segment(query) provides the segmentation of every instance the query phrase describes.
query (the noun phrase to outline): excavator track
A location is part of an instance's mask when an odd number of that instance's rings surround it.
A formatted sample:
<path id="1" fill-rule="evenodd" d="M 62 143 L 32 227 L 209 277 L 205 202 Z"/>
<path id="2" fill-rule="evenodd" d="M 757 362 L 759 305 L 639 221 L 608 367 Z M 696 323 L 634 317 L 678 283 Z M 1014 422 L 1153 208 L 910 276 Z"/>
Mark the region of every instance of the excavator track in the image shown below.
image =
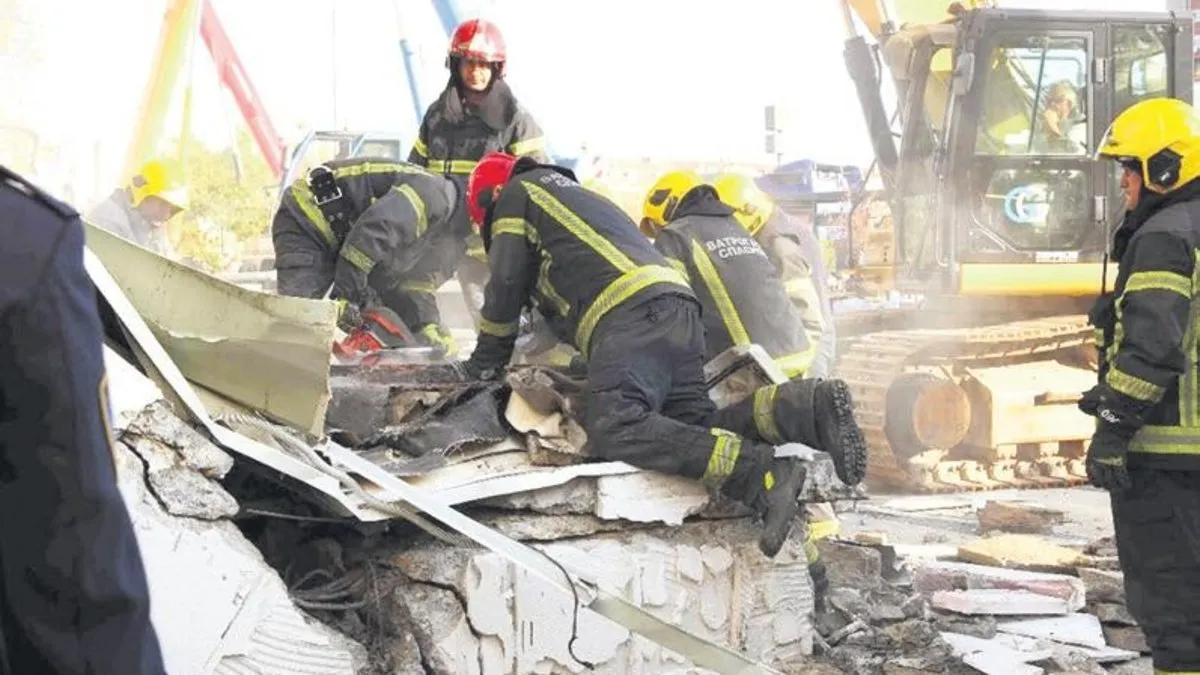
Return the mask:
<path id="1" fill-rule="evenodd" d="M 854 397 L 856 416 L 869 446 L 867 484 L 920 492 L 940 492 L 1010 488 L 1048 488 L 1085 483 L 1082 455 L 1086 448 L 1073 447 L 1073 457 L 1060 457 L 1058 461 L 1040 467 L 1030 462 L 981 461 L 977 459 L 947 459 L 949 448 L 910 452 L 895 452 L 885 429 L 889 390 L 900 376 L 918 370 L 968 368 L 975 365 L 998 365 L 1010 360 L 1076 349 L 1090 341 L 1091 331 L 1084 316 L 1072 315 L 1025 320 L 992 326 L 957 329 L 922 329 L 873 332 L 855 339 L 839 360 L 838 376 L 847 382 Z"/>

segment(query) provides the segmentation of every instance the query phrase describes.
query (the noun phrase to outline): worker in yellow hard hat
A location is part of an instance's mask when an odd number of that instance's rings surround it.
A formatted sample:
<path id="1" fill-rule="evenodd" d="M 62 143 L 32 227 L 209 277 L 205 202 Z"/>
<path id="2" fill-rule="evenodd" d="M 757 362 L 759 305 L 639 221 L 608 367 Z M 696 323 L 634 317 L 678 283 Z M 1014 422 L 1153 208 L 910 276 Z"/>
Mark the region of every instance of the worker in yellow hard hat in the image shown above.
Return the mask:
<path id="1" fill-rule="evenodd" d="M 88 222 L 163 255 L 171 255 L 171 247 L 167 238 L 166 223 L 189 206 L 188 193 L 181 167 L 172 160 L 153 159 L 145 163 L 126 185 L 115 190 L 109 197 L 94 208 L 87 216 Z"/>
<path id="2" fill-rule="evenodd" d="M 748 176 L 738 173 L 727 173 L 715 178 L 713 185 L 722 201 L 734 209 L 736 218 L 762 248 L 782 279 L 787 295 L 800 314 L 808 339 L 816 347 L 806 374 L 815 377 L 831 376 L 835 364 L 836 339 L 828 286 L 828 275 L 821 254 L 820 246 L 814 231 L 795 222 Z"/>
<path id="3" fill-rule="evenodd" d="M 716 189 L 692 171 L 676 171 L 661 176 L 646 195 L 640 229 L 655 240 L 655 247 L 689 280 L 703 310 L 701 314 L 705 329 L 706 357 L 710 361 L 733 346 L 757 344 L 769 354 L 789 377 L 803 376 L 811 360 L 812 349 L 798 311 L 789 300 L 778 273 L 761 246 L 739 222 L 733 209 L 719 200 Z M 763 388 L 753 394 L 754 419 L 766 421 L 758 429 L 765 441 L 778 444 L 788 432 L 808 445 L 829 453 L 843 482 L 853 485 L 862 480 L 866 462 L 865 442 L 853 419 L 850 395 L 846 384 L 837 380 L 803 379 Z M 819 604 L 828 585 L 825 564 L 820 560 L 815 541 L 837 531 L 837 518 L 825 504 L 806 507 L 808 525 L 805 548 Z M 783 430 L 802 422 L 803 403 L 812 401 L 816 427 L 845 423 L 851 432 L 834 440 L 811 437 L 801 428 Z"/>
<path id="4" fill-rule="evenodd" d="M 1079 408 L 1098 419 L 1085 461 L 1090 483 L 1110 491 L 1117 547 L 1124 578 L 1128 608 L 1145 633 L 1156 673 L 1200 673 L 1200 593 L 1196 593 L 1200 570 L 1200 397 L 1197 393 L 1200 316 L 1200 264 L 1200 118 L 1191 105 L 1175 99 L 1157 98 L 1140 101 L 1117 116 L 1104 136 L 1097 156 L 1118 163 L 1126 211 L 1112 242 L 1111 257 L 1119 264 L 1112 294 L 1102 294 L 1089 316 L 1099 335 L 1098 384 L 1081 397 Z"/>

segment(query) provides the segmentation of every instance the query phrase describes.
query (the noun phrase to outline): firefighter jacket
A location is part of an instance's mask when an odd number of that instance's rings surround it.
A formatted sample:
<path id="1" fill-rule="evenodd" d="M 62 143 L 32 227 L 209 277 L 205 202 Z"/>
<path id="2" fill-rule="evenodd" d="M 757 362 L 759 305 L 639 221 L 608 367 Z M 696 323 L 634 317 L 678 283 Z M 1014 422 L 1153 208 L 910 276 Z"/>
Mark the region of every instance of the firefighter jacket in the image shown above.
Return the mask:
<path id="1" fill-rule="evenodd" d="M 569 170 L 523 161 L 494 204 L 485 232 L 490 271 L 477 346 L 470 362 L 480 370 L 503 367 L 509 363 L 517 336 L 522 309 L 532 301 L 558 339 L 577 348 L 586 358 L 600 323 L 613 308 L 670 293 L 694 297 L 683 276 L 669 265 L 619 206 L 579 185 Z"/>
<path id="2" fill-rule="evenodd" d="M 133 204 L 128 189 L 121 188 L 114 191 L 107 199 L 96 206 L 87 216 L 87 222 L 164 256 L 173 257 L 173 251 L 168 239 L 165 227 L 156 225 L 145 219 Z"/>
<path id="3" fill-rule="evenodd" d="M 831 376 L 836 356 L 836 339 L 831 302 L 828 289 L 828 277 L 817 238 L 811 230 L 796 223 L 781 209 L 777 208 L 756 235 L 756 238 L 779 273 L 789 298 L 800 314 L 810 344 L 815 345 L 815 352 L 809 374 L 813 376 L 826 377 Z"/>
<path id="4" fill-rule="evenodd" d="M 703 318 L 706 331 L 706 358 L 710 360 L 731 347 L 752 344 L 761 345 L 790 378 L 802 375 L 810 365 L 813 353 L 800 314 L 791 304 L 778 274 L 763 249 L 736 220 L 732 209 L 719 201 L 715 191 L 707 185 L 688 191 L 677 207 L 668 226 L 658 234 L 654 244 L 674 266 L 688 278 L 703 308 Z"/>
<path id="5" fill-rule="evenodd" d="M 1144 193 L 1137 209 L 1128 213 L 1114 238 L 1113 255 L 1120 264 L 1112 295 L 1103 295 L 1091 313 L 1100 351 L 1099 381 L 1113 393 L 1124 415 L 1142 424 L 1129 445 L 1129 465 L 1173 469 L 1200 469 L 1200 390 L 1196 363 L 1200 354 L 1200 267 L 1196 263 L 1200 250 L 1200 179 L 1163 197 Z"/>
<path id="6" fill-rule="evenodd" d="M 461 244 L 470 230 L 456 185 L 411 164 L 375 158 L 358 158 L 326 162 L 333 182 L 321 188 L 307 176 L 296 180 L 285 194 L 280 207 L 294 218 L 275 222 L 276 264 L 282 274 L 299 266 L 323 277 L 308 284 L 311 297 L 319 297 L 333 281 L 333 295 L 365 306 L 375 302 L 367 281 L 377 267 L 388 282 L 396 282 L 410 272 L 420 273 L 454 264 L 441 261 L 461 256 Z M 307 230 L 308 239 L 298 239 L 280 230 L 297 222 Z M 326 276 L 328 270 L 333 269 L 332 279 Z"/>
<path id="7" fill-rule="evenodd" d="M 466 105 L 457 88 L 451 83 L 428 109 L 420 125 L 418 136 L 409 154 L 408 161 L 426 168 L 432 173 L 453 177 L 463 188 L 475 164 L 489 152 L 505 152 L 518 156 L 531 156 L 539 162 L 548 162 L 543 132 L 530 114 L 517 100 L 505 80 L 497 78 L 481 105 L 475 107 Z M 481 239 L 474 234 L 469 241 L 468 256 L 486 262 Z"/>

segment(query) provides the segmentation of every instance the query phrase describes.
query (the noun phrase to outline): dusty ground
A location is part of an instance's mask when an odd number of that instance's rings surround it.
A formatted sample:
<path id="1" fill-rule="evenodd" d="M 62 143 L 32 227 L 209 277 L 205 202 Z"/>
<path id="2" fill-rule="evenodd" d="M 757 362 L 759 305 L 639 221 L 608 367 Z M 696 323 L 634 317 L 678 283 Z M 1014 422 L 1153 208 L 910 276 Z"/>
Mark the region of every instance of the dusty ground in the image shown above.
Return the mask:
<path id="1" fill-rule="evenodd" d="M 1062 511 L 1066 514 L 1066 522 L 1055 527 L 1053 533 L 1044 538 L 1065 545 L 1083 545 L 1105 536 L 1111 536 L 1113 530 L 1108 496 L 1106 492 L 1089 487 L 1075 487 L 1043 490 L 1005 490 L 921 496 L 873 494 L 868 501 L 860 502 L 849 511 L 840 513 L 843 532 L 849 536 L 862 532 L 881 532 L 887 535 L 890 544 L 939 544 L 956 545 L 974 540 L 980 535 L 976 510 L 989 500 L 1024 502 Z"/>

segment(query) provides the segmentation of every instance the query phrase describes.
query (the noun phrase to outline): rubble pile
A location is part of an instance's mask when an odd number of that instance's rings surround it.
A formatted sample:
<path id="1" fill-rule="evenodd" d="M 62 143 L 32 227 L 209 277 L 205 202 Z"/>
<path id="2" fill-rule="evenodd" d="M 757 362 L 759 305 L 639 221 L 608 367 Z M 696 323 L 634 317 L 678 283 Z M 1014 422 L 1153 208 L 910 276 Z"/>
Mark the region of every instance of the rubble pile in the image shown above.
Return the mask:
<path id="1" fill-rule="evenodd" d="M 936 546 L 938 555 L 905 557 L 876 537 L 860 537 L 865 542 L 824 540 L 819 547 L 829 567 L 831 588 L 825 608 L 816 615 L 818 659 L 844 673 L 904 675 L 927 673 L 986 673 L 990 675 L 1036 675 L 1055 673 L 1151 673 L 1145 642 L 1124 604 L 1123 581 L 1111 552 L 1094 546 L 1081 551 L 1053 545 L 1030 535 L 1001 534 L 962 546 L 948 557 Z"/>

